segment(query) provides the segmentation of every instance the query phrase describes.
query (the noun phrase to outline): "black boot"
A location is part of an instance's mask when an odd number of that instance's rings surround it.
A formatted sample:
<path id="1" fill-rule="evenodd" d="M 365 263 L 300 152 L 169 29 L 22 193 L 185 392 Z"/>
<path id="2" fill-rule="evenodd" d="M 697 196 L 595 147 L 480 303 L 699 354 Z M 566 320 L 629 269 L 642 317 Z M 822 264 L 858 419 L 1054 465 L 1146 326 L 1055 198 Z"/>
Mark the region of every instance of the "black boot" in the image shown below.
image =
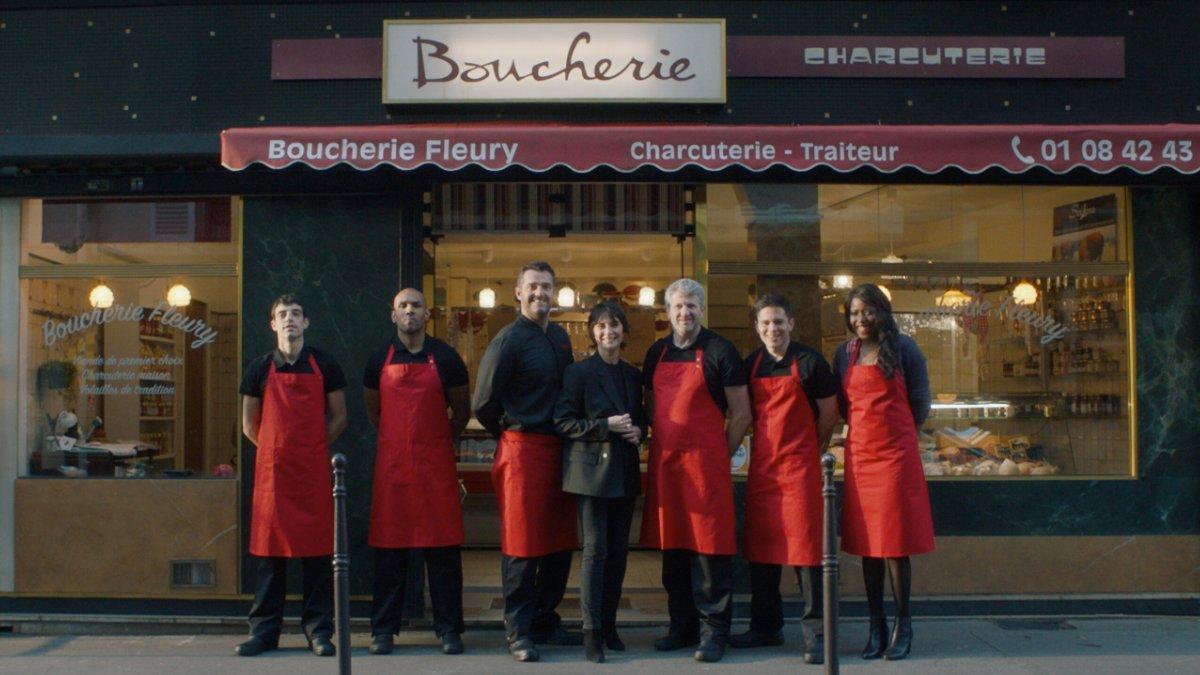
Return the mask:
<path id="1" fill-rule="evenodd" d="M 625 651 L 626 647 L 614 627 L 602 631 L 602 633 L 605 647 L 613 651 Z"/>
<path id="2" fill-rule="evenodd" d="M 912 633 L 911 618 L 907 616 L 897 617 L 891 637 L 890 643 L 884 654 L 884 658 L 888 660 L 900 660 L 905 658 L 909 654 L 913 635 Z"/>
<path id="3" fill-rule="evenodd" d="M 601 631 L 595 630 L 585 630 L 583 636 L 583 640 L 586 658 L 591 662 L 596 663 L 603 663 L 605 659 L 603 648 L 603 640 Z"/>
<path id="4" fill-rule="evenodd" d="M 888 643 L 888 630 L 885 618 L 881 617 L 871 617 L 869 624 L 869 632 L 868 641 L 862 652 L 862 658 L 868 660 L 877 659 L 883 656 Z"/>

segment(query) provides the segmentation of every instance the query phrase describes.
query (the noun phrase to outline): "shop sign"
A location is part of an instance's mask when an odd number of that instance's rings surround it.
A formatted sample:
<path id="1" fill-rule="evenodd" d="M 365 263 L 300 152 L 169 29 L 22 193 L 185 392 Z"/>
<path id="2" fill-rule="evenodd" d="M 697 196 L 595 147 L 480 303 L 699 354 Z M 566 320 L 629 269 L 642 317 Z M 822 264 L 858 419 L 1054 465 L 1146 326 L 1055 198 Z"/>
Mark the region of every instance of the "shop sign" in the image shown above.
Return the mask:
<path id="1" fill-rule="evenodd" d="M 1124 37 L 958 36 L 736 36 L 729 39 L 730 77 L 920 78 L 1124 78 Z"/>
<path id="2" fill-rule="evenodd" d="M 451 172 L 471 165 L 494 171 L 517 167 L 541 173 L 560 166 L 583 174 L 603 166 L 627 173 L 648 166 L 664 171 L 678 171 L 690 166 L 713 171 L 734 167 L 760 171 L 776 166 L 802 172 L 825 166 L 841 173 L 868 167 L 886 174 L 912 168 L 929 174 L 952 169 L 974 174 L 993 169 L 1016 174 L 1036 169 L 1059 173 L 1080 169 L 1102 174 L 1123 168 L 1143 174 L 1165 169 L 1189 175 L 1200 171 L 1200 126 L 1179 124 L 1068 126 L 1037 125 L 937 126 L 842 126 L 598 125 L 461 124 L 345 127 L 240 128 L 222 132 L 222 164 L 237 171 L 257 162 L 277 169 L 298 163 L 322 170 L 342 163 L 365 171 L 384 165 L 406 170 L 429 164 Z"/>
<path id="3" fill-rule="evenodd" d="M 411 103 L 582 102 L 721 103 L 725 101 L 725 28 L 723 19 L 588 20 L 386 21 L 384 25 L 383 67 L 383 103 Z"/>

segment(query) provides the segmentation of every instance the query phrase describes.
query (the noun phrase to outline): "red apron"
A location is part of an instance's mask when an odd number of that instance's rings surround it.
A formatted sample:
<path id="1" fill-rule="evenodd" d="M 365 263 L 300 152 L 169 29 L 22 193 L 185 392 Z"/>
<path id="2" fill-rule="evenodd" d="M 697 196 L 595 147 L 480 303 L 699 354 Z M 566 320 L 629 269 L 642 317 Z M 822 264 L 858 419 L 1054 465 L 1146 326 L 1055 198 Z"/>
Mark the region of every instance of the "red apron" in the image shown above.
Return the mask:
<path id="1" fill-rule="evenodd" d="M 380 379 L 380 419 L 374 473 L 368 544 L 377 548 L 412 548 L 452 546 L 462 544 L 465 538 L 453 438 L 441 381 L 433 356 L 428 354 L 427 363 L 393 364 L 394 347 L 389 347 Z"/>
<path id="2" fill-rule="evenodd" d="M 512 557 L 537 557 L 577 547 L 576 498 L 562 491 L 562 439 L 553 435 L 505 431 L 499 441 L 491 474 L 499 505 L 501 530 L 500 535 L 502 553 Z"/>
<path id="3" fill-rule="evenodd" d="M 655 369 L 652 385 L 654 410 L 640 543 L 644 546 L 663 550 L 684 549 L 707 555 L 730 555 L 736 553 L 735 522 L 730 459 L 725 430 L 725 416 L 707 390 L 703 368 L 703 350 L 697 348 L 694 362 L 664 362 L 664 348 Z"/>
<path id="4" fill-rule="evenodd" d="M 821 563 L 823 536 L 822 476 L 819 458 L 820 450 L 815 418 L 794 358 L 789 377 L 755 377 L 763 357 L 760 353 L 750 374 L 754 421 L 745 510 L 744 557 L 751 562 L 798 566 L 815 566 Z"/>
<path id="5" fill-rule="evenodd" d="M 314 357 L 309 354 L 312 373 L 278 373 L 272 359 L 263 399 L 257 449 L 250 536 L 250 554 L 266 557 L 309 557 L 333 554 L 333 508 L 330 458 L 327 447 L 323 377 Z"/>
<path id="6" fill-rule="evenodd" d="M 876 365 L 857 365 L 860 343 L 856 339 L 850 350 L 850 366 L 843 385 L 848 403 L 849 432 L 845 450 L 845 494 L 842 519 L 842 550 L 852 554 L 870 557 L 902 557 L 925 553 L 934 550 L 934 534 L 927 486 L 920 458 L 916 430 L 909 403 L 904 379 L 898 371 L 888 380 Z"/>

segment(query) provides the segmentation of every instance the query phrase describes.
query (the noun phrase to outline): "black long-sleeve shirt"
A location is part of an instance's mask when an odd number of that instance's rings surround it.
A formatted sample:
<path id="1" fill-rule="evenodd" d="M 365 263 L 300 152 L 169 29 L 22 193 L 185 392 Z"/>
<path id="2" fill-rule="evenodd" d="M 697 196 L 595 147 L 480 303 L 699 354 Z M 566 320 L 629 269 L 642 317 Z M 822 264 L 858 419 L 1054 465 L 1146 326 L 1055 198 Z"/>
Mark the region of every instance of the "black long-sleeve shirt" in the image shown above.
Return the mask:
<path id="1" fill-rule="evenodd" d="M 565 369 L 573 360 L 570 338 L 562 327 L 552 323 L 544 330 L 536 323 L 521 315 L 513 323 L 503 328 L 490 343 L 480 363 L 472 405 L 476 417 L 488 432 L 497 437 L 505 430 L 551 434 L 555 433 L 553 414 Z"/>

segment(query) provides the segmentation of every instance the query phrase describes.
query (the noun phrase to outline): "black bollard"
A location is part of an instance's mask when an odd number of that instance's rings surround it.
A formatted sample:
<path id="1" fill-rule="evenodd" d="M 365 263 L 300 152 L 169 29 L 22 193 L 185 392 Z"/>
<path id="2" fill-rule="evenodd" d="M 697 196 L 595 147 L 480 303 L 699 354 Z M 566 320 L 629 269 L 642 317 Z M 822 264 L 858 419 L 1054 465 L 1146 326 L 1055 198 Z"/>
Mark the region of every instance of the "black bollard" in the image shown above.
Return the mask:
<path id="1" fill-rule="evenodd" d="M 338 669 L 341 675 L 349 675 L 351 671 L 350 638 L 349 565 L 349 552 L 346 507 L 346 468 L 348 460 L 344 454 L 338 453 L 332 458 L 333 474 L 333 494 L 335 510 L 334 551 L 332 566 L 335 591 L 335 618 L 337 642 Z"/>
<path id="2" fill-rule="evenodd" d="M 822 493 L 824 501 L 823 548 L 822 566 L 823 571 L 824 666 L 826 675 L 839 673 L 837 632 L 838 614 L 838 585 L 837 514 L 836 487 L 834 482 L 835 456 L 830 453 L 824 453 L 821 459 L 823 470 L 823 488 Z"/>

